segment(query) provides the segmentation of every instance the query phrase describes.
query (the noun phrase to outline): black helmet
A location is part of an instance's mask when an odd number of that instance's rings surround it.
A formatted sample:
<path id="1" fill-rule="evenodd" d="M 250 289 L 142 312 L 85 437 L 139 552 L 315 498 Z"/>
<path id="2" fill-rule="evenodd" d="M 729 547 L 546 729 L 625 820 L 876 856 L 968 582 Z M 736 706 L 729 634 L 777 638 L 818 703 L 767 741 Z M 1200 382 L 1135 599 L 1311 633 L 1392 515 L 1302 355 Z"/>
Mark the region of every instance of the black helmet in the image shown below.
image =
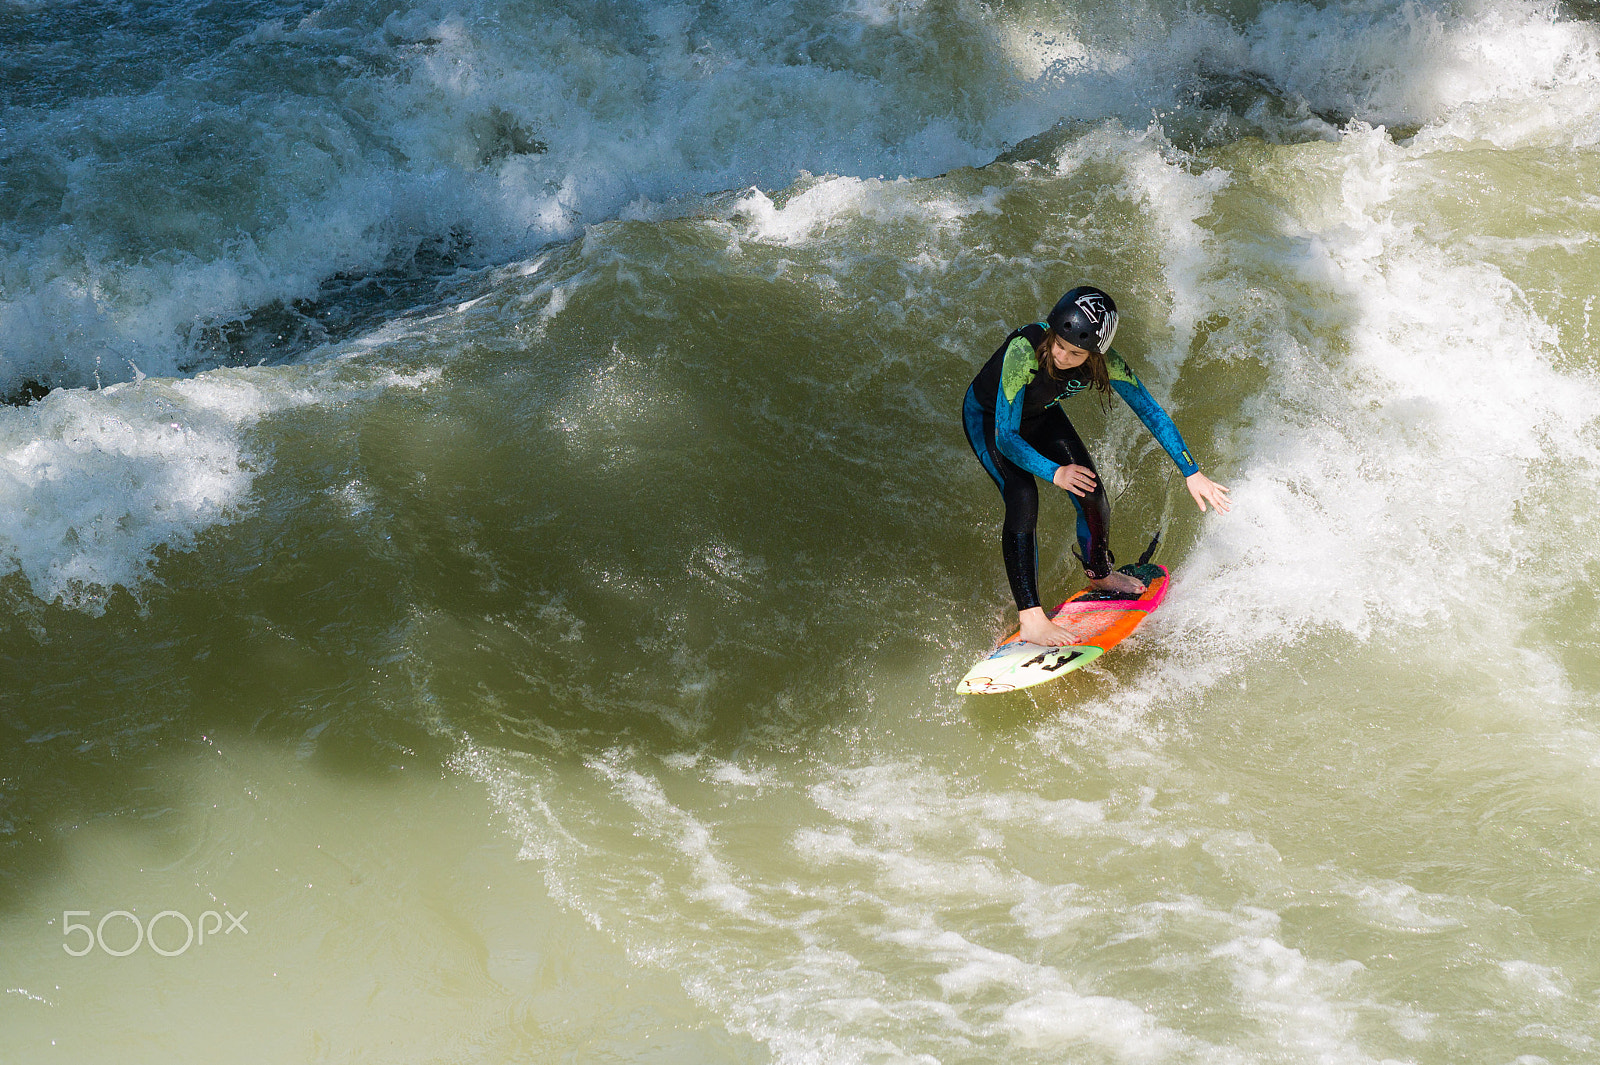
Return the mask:
<path id="1" fill-rule="evenodd" d="M 1104 355 L 1110 348 L 1118 323 L 1118 313 L 1113 299 L 1102 290 L 1091 286 L 1079 286 L 1065 293 L 1048 314 L 1047 323 L 1055 333 L 1071 344 Z"/>

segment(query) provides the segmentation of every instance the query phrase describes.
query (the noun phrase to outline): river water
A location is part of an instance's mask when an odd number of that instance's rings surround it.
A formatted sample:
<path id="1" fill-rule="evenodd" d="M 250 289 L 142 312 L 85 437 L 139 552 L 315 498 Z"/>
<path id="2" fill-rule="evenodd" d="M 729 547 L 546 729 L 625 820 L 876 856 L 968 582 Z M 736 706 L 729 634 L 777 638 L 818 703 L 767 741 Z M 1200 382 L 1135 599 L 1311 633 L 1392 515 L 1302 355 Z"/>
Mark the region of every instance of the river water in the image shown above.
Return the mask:
<path id="1" fill-rule="evenodd" d="M 0 1060 L 19 1063 L 1077 1063 L 1554 1065 L 1600 1058 L 1600 559 L 1592 516 L 1600 487 L 1600 40 L 1593 4 L 1517 0 L 1143 3 L 532 0 L 0 0 L 0 684 Z M 1080 398 L 1072 410 L 1115 500 L 1114 548 L 1128 560 L 1163 526 L 1169 599 L 1129 643 L 1086 670 L 1025 694 L 960 698 L 953 684 L 1009 623 L 995 492 L 961 436 L 960 395 L 998 341 L 1085 279 L 1111 290 L 1125 313 L 1118 342 L 1236 508 L 1199 515 L 1169 462 L 1127 410 Z M 1043 584 L 1062 595 L 1077 586 L 1069 506 L 1056 493 L 1041 517 Z"/>

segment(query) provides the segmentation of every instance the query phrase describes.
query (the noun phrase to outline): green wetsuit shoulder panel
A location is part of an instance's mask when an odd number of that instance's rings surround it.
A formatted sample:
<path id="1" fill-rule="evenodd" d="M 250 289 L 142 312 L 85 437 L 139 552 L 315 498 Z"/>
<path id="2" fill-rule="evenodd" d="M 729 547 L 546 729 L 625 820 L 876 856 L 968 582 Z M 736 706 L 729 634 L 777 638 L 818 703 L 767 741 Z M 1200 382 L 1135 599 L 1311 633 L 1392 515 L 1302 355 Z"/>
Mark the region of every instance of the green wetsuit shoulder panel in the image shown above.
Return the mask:
<path id="1" fill-rule="evenodd" d="M 1033 344 L 1024 336 L 1019 335 L 1012 340 L 1006 349 L 1001 371 L 1001 389 L 1006 399 L 1013 402 L 1035 377 L 1039 367 Z"/>
<path id="2" fill-rule="evenodd" d="M 1135 372 L 1115 349 L 1111 347 L 1106 354 L 1106 362 L 1109 379 L 1113 381 L 1120 381 L 1135 387 L 1140 387 L 1141 383 Z"/>

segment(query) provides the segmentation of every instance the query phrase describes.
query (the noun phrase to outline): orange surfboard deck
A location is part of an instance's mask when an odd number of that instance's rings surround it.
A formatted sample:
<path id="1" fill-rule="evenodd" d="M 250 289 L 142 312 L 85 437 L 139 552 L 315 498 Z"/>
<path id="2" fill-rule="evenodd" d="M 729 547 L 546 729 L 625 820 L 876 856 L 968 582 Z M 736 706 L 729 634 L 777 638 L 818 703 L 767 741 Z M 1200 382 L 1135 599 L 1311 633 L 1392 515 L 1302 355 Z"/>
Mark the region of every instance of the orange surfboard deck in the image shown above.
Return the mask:
<path id="1" fill-rule="evenodd" d="M 1120 570 L 1146 582 L 1146 589 L 1136 598 L 1084 589 L 1066 600 L 1052 614 L 1052 620 L 1073 633 L 1075 642 L 1070 646 L 1047 647 L 1022 640 L 1018 629 L 968 672 L 957 685 L 958 692 L 969 694 L 991 694 L 1017 690 L 1045 682 L 1089 664 L 1131 634 L 1163 600 L 1169 581 L 1168 571 L 1158 564 L 1121 566 Z"/>

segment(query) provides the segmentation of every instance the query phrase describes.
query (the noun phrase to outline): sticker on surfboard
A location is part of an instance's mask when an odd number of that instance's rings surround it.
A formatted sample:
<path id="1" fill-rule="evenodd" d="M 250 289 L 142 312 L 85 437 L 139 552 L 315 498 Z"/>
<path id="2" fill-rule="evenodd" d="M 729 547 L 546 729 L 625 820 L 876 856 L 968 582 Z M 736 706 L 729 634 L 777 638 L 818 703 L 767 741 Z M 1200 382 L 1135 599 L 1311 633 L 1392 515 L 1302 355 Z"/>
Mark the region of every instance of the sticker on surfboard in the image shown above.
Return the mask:
<path id="1" fill-rule="evenodd" d="M 1126 637 L 1162 602 L 1168 585 L 1168 573 L 1163 566 L 1152 564 L 1122 566 L 1120 570 L 1146 582 L 1145 592 L 1134 598 L 1114 593 L 1083 590 L 1068 598 L 1052 615 L 1053 621 L 1074 633 L 1075 643 L 1068 646 L 1048 647 L 1020 640 L 1020 630 L 1001 642 L 995 650 L 974 666 L 957 685 L 957 691 L 964 694 L 995 694 L 1030 687 L 1069 673 L 1091 663 Z"/>

